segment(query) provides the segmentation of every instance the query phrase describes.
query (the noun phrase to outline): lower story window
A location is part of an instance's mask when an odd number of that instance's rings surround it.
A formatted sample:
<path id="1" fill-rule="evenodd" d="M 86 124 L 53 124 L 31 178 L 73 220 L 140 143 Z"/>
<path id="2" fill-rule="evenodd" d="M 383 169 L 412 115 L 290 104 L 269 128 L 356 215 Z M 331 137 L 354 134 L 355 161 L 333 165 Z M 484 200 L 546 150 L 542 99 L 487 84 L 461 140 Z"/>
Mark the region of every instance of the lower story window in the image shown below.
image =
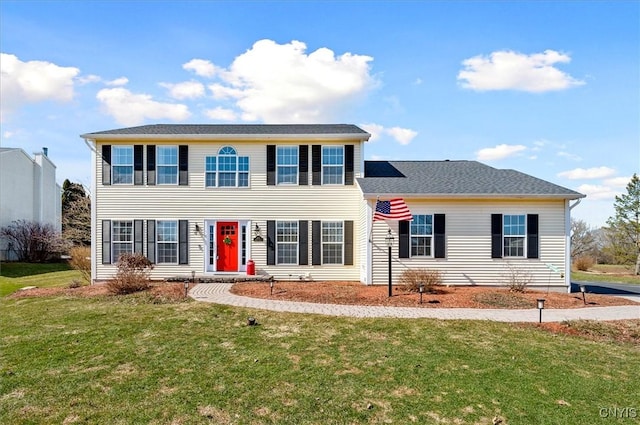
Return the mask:
<path id="1" fill-rule="evenodd" d="M 343 264 L 344 223 L 340 221 L 341 222 L 322 222 L 322 264 Z"/>
<path id="2" fill-rule="evenodd" d="M 433 215 L 415 214 L 410 226 L 411 240 L 411 256 L 432 256 L 433 224 Z"/>
<path id="3" fill-rule="evenodd" d="M 504 250 L 503 255 L 506 257 L 524 257 L 524 247 L 526 234 L 525 215 L 503 215 L 503 231 L 504 239 L 503 244 Z"/>
<path id="4" fill-rule="evenodd" d="M 276 250 L 277 264 L 297 264 L 298 260 L 297 256 L 298 252 L 298 221 L 278 221 L 276 224 Z"/>
<path id="5" fill-rule="evenodd" d="M 157 238 L 157 263 L 172 263 L 174 264 L 178 262 L 178 226 L 176 221 L 158 221 L 157 224 L 156 234 Z"/>
<path id="6" fill-rule="evenodd" d="M 133 221 L 112 221 L 112 257 L 114 262 L 117 262 L 122 254 L 129 253 L 133 253 Z"/>

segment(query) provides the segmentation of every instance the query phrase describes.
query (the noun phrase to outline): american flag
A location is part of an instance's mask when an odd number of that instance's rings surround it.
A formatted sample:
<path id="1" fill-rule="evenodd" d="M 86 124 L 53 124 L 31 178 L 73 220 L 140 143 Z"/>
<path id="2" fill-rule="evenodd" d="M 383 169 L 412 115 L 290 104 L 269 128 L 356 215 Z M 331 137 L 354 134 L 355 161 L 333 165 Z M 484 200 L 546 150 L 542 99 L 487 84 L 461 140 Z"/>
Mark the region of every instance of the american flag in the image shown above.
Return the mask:
<path id="1" fill-rule="evenodd" d="M 377 200 L 375 212 L 373 219 L 374 221 L 379 220 L 412 220 L 412 215 L 408 207 L 402 198 L 396 198 L 388 201 L 383 201 Z"/>

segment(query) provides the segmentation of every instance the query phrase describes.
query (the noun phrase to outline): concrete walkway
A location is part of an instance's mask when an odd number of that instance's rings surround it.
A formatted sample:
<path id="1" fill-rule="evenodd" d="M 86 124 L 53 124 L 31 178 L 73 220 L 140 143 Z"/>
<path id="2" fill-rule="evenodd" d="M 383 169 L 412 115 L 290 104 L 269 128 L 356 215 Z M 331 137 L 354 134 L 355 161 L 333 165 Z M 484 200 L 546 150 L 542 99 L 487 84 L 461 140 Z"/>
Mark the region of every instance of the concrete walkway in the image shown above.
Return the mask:
<path id="1" fill-rule="evenodd" d="M 285 312 L 368 318 L 379 317 L 408 318 L 462 319 L 467 320 L 489 320 L 503 322 L 539 322 L 539 309 L 483 309 L 461 308 L 397 307 L 323 304 L 265 299 L 253 298 L 235 295 L 230 293 L 231 284 L 217 283 L 209 284 L 198 284 L 190 290 L 189 295 L 196 300 L 200 301 L 233 306 Z M 601 320 L 640 319 L 640 304 L 636 305 L 611 307 L 591 307 L 572 309 L 545 309 L 542 313 L 542 322 L 555 322 L 580 319 Z"/>

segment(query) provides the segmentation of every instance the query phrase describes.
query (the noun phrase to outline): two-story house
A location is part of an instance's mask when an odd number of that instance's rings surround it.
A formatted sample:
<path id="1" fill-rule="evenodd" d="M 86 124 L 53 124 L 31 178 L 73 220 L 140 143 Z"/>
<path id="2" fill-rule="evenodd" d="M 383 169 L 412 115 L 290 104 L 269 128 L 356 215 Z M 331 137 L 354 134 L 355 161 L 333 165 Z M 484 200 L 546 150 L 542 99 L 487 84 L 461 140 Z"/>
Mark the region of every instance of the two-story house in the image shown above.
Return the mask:
<path id="1" fill-rule="evenodd" d="M 355 125 L 151 125 L 82 134 L 93 150 L 92 255 L 92 279 L 99 281 L 113 277 L 118 256 L 124 252 L 141 252 L 155 264 L 151 277 L 161 279 L 179 276 L 211 276 L 246 273 L 250 259 L 258 272 L 278 279 L 331 280 L 354 280 L 369 284 L 387 284 L 387 246 L 385 240 L 391 233 L 395 241 L 392 257 L 394 278 L 410 267 L 433 268 L 442 271 L 446 284 L 498 285 L 506 269 L 521 268 L 531 275 L 532 285 L 568 287 L 570 202 L 584 195 L 512 170 L 498 170 L 474 161 L 363 161 L 363 148 L 370 135 Z M 414 216 L 412 221 L 373 221 L 377 201 L 403 197 Z"/>

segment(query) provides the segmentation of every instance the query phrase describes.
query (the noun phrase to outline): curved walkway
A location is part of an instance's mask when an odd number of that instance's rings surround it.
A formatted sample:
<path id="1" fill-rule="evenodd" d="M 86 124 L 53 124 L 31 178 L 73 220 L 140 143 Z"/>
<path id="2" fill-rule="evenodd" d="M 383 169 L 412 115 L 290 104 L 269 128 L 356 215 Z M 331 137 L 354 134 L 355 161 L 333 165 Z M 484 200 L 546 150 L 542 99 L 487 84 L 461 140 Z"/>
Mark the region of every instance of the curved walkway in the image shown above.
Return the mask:
<path id="1" fill-rule="evenodd" d="M 539 322 L 539 311 L 535 309 L 483 309 L 461 308 L 424 308 L 323 304 L 254 298 L 235 295 L 230 293 L 231 284 L 217 283 L 198 284 L 190 290 L 189 295 L 196 300 L 200 301 L 233 306 L 285 312 L 368 318 L 379 317 L 408 318 L 462 319 L 469 320 L 489 320 L 503 322 Z M 567 320 L 577 320 L 581 319 L 596 320 L 640 319 L 640 304 L 638 305 L 607 307 L 592 307 L 573 309 L 545 309 L 542 313 L 543 322 L 557 322 Z"/>

